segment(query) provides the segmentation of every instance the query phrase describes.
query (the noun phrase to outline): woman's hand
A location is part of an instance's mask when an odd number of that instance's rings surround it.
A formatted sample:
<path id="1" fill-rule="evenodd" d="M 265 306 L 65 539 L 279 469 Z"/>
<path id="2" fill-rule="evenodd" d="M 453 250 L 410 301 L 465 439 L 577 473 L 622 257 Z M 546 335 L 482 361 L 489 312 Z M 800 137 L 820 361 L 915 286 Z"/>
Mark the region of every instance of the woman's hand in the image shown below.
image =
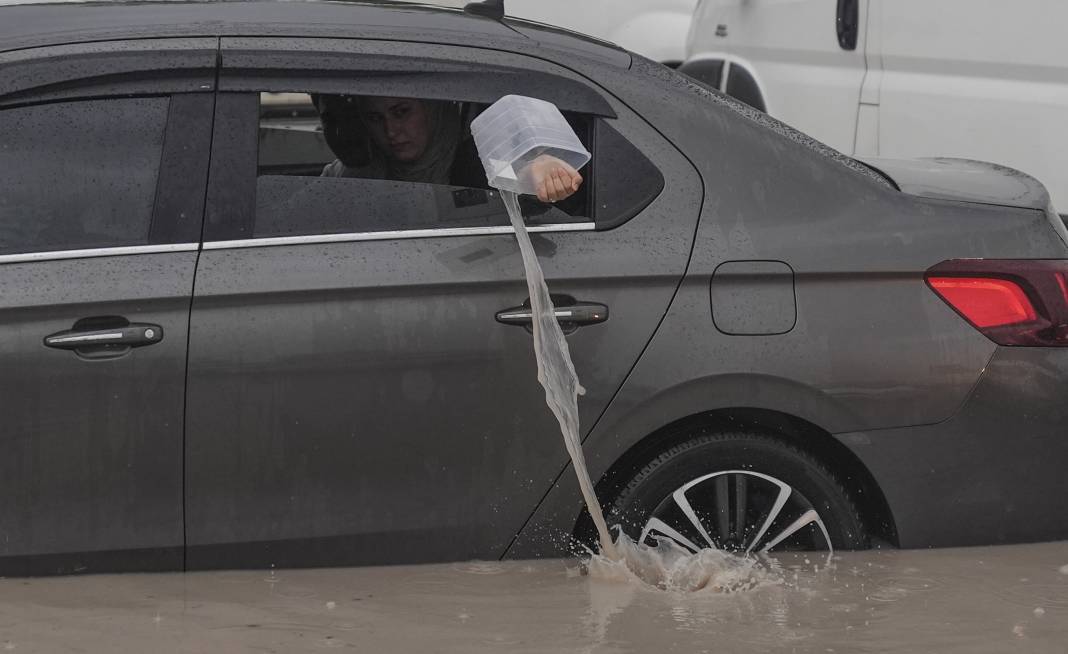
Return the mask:
<path id="1" fill-rule="evenodd" d="M 541 155 L 530 163 L 526 172 L 530 174 L 535 187 L 538 199 L 543 202 L 554 202 L 563 200 L 577 192 L 583 181 L 582 176 L 572 167 L 558 158 L 547 155 Z"/>

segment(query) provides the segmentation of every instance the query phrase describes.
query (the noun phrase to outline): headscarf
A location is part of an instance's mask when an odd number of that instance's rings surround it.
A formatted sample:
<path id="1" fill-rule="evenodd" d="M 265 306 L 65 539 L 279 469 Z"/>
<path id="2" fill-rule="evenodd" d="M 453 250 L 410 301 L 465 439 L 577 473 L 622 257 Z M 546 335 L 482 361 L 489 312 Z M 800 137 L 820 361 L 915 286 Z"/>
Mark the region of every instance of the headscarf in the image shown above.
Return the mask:
<path id="1" fill-rule="evenodd" d="M 337 160 L 327 165 L 321 175 L 328 177 L 352 177 L 437 184 L 449 184 L 456 153 L 463 138 L 463 126 L 458 106 L 450 101 L 418 99 L 424 106 L 427 117 L 428 138 L 426 147 L 419 159 L 409 162 L 396 161 L 383 151 L 368 137 L 370 157 L 366 165 L 351 167 Z"/>
<path id="2" fill-rule="evenodd" d="M 451 171 L 462 136 L 461 118 L 456 104 L 448 101 L 432 100 L 416 100 L 423 103 L 427 117 L 428 138 L 426 148 L 420 157 L 413 161 L 403 162 L 392 159 L 387 153 L 383 153 L 386 163 L 388 180 L 440 184 L 449 184 Z"/>

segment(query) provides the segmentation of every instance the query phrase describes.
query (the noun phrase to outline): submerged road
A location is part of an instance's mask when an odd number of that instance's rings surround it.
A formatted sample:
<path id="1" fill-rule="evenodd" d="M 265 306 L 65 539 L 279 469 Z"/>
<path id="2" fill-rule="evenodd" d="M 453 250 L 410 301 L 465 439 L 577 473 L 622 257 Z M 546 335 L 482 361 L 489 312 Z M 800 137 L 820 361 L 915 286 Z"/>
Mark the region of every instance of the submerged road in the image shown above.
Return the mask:
<path id="1" fill-rule="evenodd" d="M 770 562 L 770 580 L 751 590 L 727 594 L 712 592 L 674 593 L 584 577 L 576 561 L 488 562 L 377 568 L 112 575 L 0 580 L 0 652 L 295 652 L 337 648 L 352 652 L 681 652 L 956 652 L 971 654 L 979 652 L 1068 652 L 1068 542 L 1018 546 L 921 551 L 883 551 L 839 554 L 828 568 L 822 556 L 780 555 Z"/>

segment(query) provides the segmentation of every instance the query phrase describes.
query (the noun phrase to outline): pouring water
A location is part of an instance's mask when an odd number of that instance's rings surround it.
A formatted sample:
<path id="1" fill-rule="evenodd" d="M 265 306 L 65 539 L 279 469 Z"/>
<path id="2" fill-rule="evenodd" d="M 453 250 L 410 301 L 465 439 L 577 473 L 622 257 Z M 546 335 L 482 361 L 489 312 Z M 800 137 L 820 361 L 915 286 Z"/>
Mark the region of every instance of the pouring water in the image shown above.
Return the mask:
<path id="1" fill-rule="evenodd" d="M 534 346 L 539 381 L 545 389 L 546 401 L 558 421 L 589 512 L 597 528 L 602 554 L 614 560 L 620 558 L 610 535 L 586 467 L 580 437 L 577 397 L 585 392 L 579 382 L 570 354 L 567 342 L 555 316 L 555 310 L 542 272 L 525 226 L 516 193 L 502 190 L 502 196 L 516 234 L 523 260 L 531 306 Z"/>
<path id="2" fill-rule="evenodd" d="M 748 557 L 739 557 L 712 548 L 693 553 L 664 538 L 654 547 L 630 539 L 620 531 L 618 541 L 612 539 L 585 463 L 579 428 L 578 397 L 585 392 L 580 383 L 541 268 L 526 229 L 517 194 L 535 192 L 526 165 L 546 151 L 577 170 L 591 158 L 555 106 L 545 101 L 506 95 L 472 122 L 472 132 L 490 184 L 500 190 L 520 248 L 530 299 L 534 347 L 539 381 L 545 390 L 546 403 L 557 418 L 585 503 L 598 532 L 600 551 L 592 554 L 588 567 L 591 575 L 601 579 L 642 582 L 666 589 L 693 591 L 709 589 L 720 593 L 752 589 L 776 578 L 758 560 Z"/>

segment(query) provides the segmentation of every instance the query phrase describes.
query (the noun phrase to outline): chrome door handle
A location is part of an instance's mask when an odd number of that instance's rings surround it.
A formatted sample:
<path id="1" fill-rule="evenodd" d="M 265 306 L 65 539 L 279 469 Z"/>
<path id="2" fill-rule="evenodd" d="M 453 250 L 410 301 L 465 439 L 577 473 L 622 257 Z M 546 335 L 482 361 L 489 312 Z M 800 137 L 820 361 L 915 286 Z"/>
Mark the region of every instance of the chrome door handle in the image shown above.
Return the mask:
<path id="1" fill-rule="evenodd" d="M 163 330 L 159 325 L 140 323 L 133 323 L 119 327 L 107 329 L 81 330 L 74 329 L 61 331 L 45 337 L 44 344 L 49 347 L 67 350 L 76 350 L 95 346 L 114 345 L 133 347 L 137 347 L 159 343 L 163 337 Z"/>
<path id="2" fill-rule="evenodd" d="M 609 316 L 608 307 L 598 303 L 577 302 L 569 305 L 555 307 L 554 315 L 562 327 L 567 326 L 575 327 L 605 322 Z M 495 320 L 504 324 L 522 326 L 530 326 L 533 321 L 533 315 L 530 306 L 525 304 L 498 312 Z"/>

